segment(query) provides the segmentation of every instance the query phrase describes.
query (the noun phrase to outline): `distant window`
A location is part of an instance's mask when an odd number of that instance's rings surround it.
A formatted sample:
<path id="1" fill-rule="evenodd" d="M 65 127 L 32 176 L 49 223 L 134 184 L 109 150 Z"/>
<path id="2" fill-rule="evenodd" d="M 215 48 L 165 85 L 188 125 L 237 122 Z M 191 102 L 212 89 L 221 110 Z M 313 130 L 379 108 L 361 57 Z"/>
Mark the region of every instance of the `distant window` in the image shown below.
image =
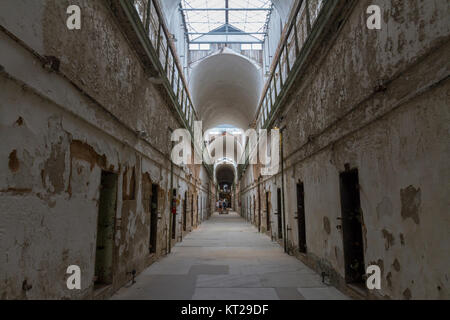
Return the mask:
<path id="1" fill-rule="evenodd" d="M 192 43 L 190 44 L 189 45 L 189 50 L 194 51 L 202 50 L 203 51 L 209 51 L 211 49 L 211 45 L 209 44 L 198 44 Z"/>
<path id="2" fill-rule="evenodd" d="M 200 45 L 198 44 L 189 44 L 189 50 L 199 50 Z"/>
<path id="3" fill-rule="evenodd" d="M 257 50 L 259 51 L 263 49 L 262 46 L 262 44 L 252 44 L 252 50 Z"/>
<path id="4" fill-rule="evenodd" d="M 252 50 L 259 51 L 263 49 L 262 46 L 262 44 L 258 43 L 254 44 L 241 44 L 241 50 L 244 51 Z"/>

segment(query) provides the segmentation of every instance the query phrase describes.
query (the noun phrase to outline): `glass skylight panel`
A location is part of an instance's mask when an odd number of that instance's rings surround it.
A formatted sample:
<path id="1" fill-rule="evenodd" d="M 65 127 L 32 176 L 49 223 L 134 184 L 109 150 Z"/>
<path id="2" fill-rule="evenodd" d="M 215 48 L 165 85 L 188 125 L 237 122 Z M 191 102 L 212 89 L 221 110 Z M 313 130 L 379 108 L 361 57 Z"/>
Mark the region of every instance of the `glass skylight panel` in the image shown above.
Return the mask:
<path id="1" fill-rule="evenodd" d="M 182 9 L 210 9 L 208 10 L 188 10 L 184 11 L 186 24 L 189 34 L 189 40 L 192 41 L 196 40 L 200 42 L 205 42 L 212 41 L 216 37 L 215 41 L 221 41 L 224 39 L 232 40 L 230 39 L 255 39 L 251 42 L 263 41 L 264 37 L 265 27 L 268 15 L 272 6 L 271 0 L 228 0 L 228 8 L 237 9 L 244 9 L 242 10 L 229 10 L 227 16 L 225 9 L 226 5 L 226 0 L 182 0 Z M 239 37 L 227 36 L 216 34 L 209 35 L 205 38 L 204 34 L 215 30 L 227 25 L 227 17 L 228 15 L 228 24 L 244 33 L 250 33 L 247 38 Z M 265 10 L 245 10 L 247 9 L 267 9 Z M 222 10 L 210 10 L 212 9 L 224 9 Z"/>
<path id="2" fill-rule="evenodd" d="M 250 33 L 263 33 L 265 28 L 265 24 L 267 19 L 268 11 L 247 11 L 230 11 L 230 23 L 245 32 Z M 231 8 L 259 9 L 263 8 L 266 9 L 270 9 L 271 5 L 271 1 L 263 0 L 229 0 L 229 4 Z M 254 34 L 253 36 L 261 40 L 264 40 L 264 35 Z"/>

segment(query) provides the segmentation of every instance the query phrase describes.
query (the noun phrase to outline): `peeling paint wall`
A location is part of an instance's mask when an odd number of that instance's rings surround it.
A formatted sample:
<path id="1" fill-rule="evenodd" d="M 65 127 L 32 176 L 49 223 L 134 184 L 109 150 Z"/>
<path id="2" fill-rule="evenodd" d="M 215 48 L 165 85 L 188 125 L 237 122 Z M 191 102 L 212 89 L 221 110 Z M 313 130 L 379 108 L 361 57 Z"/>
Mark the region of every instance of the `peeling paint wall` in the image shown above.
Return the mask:
<path id="1" fill-rule="evenodd" d="M 139 58 L 122 33 L 121 28 L 107 6 L 107 1 L 71 1 L 82 8 L 82 30 L 70 31 L 65 27 L 67 1 L 34 0 L 0 2 L 0 138 L 2 142 L 0 152 L 0 299 L 50 299 L 105 298 L 130 281 L 132 270 L 141 271 L 168 251 L 170 211 L 170 135 L 168 129 L 181 127 L 158 89 L 151 84 Z M 113 266 L 113 284 L 100 291 L 94 291 L 94 273 L 101 176 L 102 170 L 118 174 L 117 205 L 115 219 Z M 210 193 L 209 177 L 204 167 L 194 166 L 190 168 L 173 168 L 174 186 L 182 196 L 185 190 L 208 198 Z M 150 222 L 150 198 L 158 196 L 159 211 L 157 250 L 156 254 L 149 254 Z M 79 265 L 82 272 L 82 291 L 69 291 L 66 286 L 68 265 Z M 158 195 L 151 194 L 153 183 L 159 186 Z M 145 131 L 148 138 L 141 138 L 136 131 Z M 181 219 L 180 203 L 177 208 L 177 222 Z M 205 207 L 203 217 L 208 217 L 210 208 Z M 196 215 L 194 227 L 201 222 Z"/>
<path id="2" fill-rule="evenodd" d="M 341 213 L 339 175 L 347 167 L 359 169 L 360 198 L 363 215 L 363 233 L 365 265 L 378 264 L 382 271 L 382 290 L 367 293 L 372 298 L 413 299 L 448 299 L 450 295 L 449 271 L 450 267 L 450 222 L 448 214 L 449 172 L 448 159 L 450 155 L 449 143 L 450 41 L 449 4 L 445 1 L 379 1 L 358 1 L 339 32 L 333 25 L 296 83 L 279 119 L 279 127 L 285 126 L 284 139 L 286 222 L 291 229 L 287 234 L 291 252 L 320 272 L 324 272 L 343 290 L 348 290 L 344 280 L 345 270 L 342 232 L 339 228 Z M 296 186 L 300 182 L 304 182 L 305 200 L 307 255 L 298 253 L 297 203 Z M 382 31 L 371 31 L 366 28 L 366 8 L 372 4 L 380 5 L 383 11 Z M 256 192 L 258 175 L 248 168 L 240 184 L 242 199 Z M 274 193 L 281 180 L 279 174 L 275 177 L 263 179 L 261 186 L 272 190 L 271 202 L 276 204 Z"/>

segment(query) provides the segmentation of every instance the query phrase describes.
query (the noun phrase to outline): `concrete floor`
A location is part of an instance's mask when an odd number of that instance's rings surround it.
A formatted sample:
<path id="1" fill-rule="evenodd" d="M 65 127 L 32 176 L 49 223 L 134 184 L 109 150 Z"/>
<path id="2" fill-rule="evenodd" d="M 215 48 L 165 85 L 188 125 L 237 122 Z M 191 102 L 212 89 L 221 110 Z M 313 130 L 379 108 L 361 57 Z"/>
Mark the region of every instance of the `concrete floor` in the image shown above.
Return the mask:
<path id="1" fill-rule="evenodd" d="M 137 283 L 130 287 L 119 290 L 111 299 L 168 300 L 291 300 L 316 299 L 349 299 L 333 287 L 323 284 L 319 275 L 295 258 L 285 254 L 280 246 L 272 241 L 265 235 L 259 233 L 255 227 L 248 223 L 235 213 L 228 215 L 220 215 L 216 214 L 176 245 L 171 254 L 155 263 L 137 277 Z"/>

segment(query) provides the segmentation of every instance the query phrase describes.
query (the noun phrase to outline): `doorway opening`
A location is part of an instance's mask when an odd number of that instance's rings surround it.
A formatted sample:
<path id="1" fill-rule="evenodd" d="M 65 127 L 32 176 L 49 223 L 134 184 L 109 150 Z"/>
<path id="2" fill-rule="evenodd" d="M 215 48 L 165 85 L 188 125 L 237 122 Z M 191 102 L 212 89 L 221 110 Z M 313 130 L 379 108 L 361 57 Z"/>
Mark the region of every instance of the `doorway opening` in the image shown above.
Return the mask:
<path id="1" fill-rule="evenodd" d="M 192 195 L 191 198 L 191 227 L 195 226 L 194 225 L 194 195 Z"/>
<path id="2" fill-rule="evenodd" d="M 251 201 L 250 197 L 247 197 L 247 221 L 251 221 Z"/>
<path id="3" fill-rule="evenodd" d="M 256 202 L 255 195 L 253 195 L 253 218 L 252 220 L 253 224 L 256 224 Z"/>
<path id="4" fill-rule="evenodd" d="M 200 211 L 199 218 L 200 224 L 203 220 L 203 196 L 201 196 L 200 199 Z"/>
<path id="5" fill-rule="evenodd" d="M 187 192 L 185 192 L 183 203 L 183 231 L 187 231 Z"/>
<path id="6" fill-rule="evenodd" d="M 297 213 L 298 235 L 298 244 L 299 252 L 302 253 L 306 253 L 307 251 L 306 240 L 306 232 L 305 209 L 305 204 L 304 185 L 303 183 L 299 183 L 298 185 L 297 183 Z"/>
<path id="7" fill-rule="evenodd" d="M 110 172 L 102 171 L 101 176 L 99 207 L 97 222 L 97 235 L 96 244 L 95 267 L 95 286 L 100 286 L 112 284 L 112 269 L 113 263 L 114 241 L 115 218 L 117 202 L 117 187 L 118 175 Z"/>
<path id="8" fill-rule="evenodd" d="M 258 183 L 258 232 L 262 231 L 261 230 L 261 200 L 260 187 Z"/>
<path id="9" fill-rule="evenodd" d="M 196 223 L 198 227 L 199 212 L 199 197 L 197 194 L 196 207 Z"/>
<path id="10" fill-rule="evenodd" d="M 358 170 L 354 169 L 340 174 L 340 192 L 341 200 L 342 222 L 343 243 L 344 247 L 345 273 L 345 278 L 347 283 L 358 284 L 363 284 L 365 271 L 362 221 L 363 218 L 360 203 L 360 196 Z"/>
<path id="11" fill-rule="evenodd" d="M 283 238 L 282 223 L 282 211 L 281 192 L 281 188 L 278 188 L 277 191 L 277 214 L 278 238 L 281 239 Z"/>
<path id="12" fill-rule="evenodd" d="M 271 229 L 271 219 L 270 215 L 269 198 L 269 192 L 266 192 L 266 223 L 267 231 L 270 231 Z"/>
<path id="13" fill-rule="evenodd" d="M 173 189 L 172 202 L 172 206 L 171 210 L 172 216 L 172 239 L 175 240 L 176 238 L 176 233 L 177 211 L 176 207 L 177 205 L 176 200 L 177 194 L 177 190 L 175 189 Z"/>
<path id="14" fill-rule="evenodd" d="M 157 245 L 158 220 L 158 194 L 159 188 L 157 184 L 152 184 L 152 191 L 150 207 L 151 216 L 150 225 L 150 232 L 149 249 L 150 253 L 156 253 Z"/>
<path id="15" fill-rule="evenodd" d="M 251 199 L 249 195 L 247 198 L 247 221 L 250 222 L 251 222 Z"/>

